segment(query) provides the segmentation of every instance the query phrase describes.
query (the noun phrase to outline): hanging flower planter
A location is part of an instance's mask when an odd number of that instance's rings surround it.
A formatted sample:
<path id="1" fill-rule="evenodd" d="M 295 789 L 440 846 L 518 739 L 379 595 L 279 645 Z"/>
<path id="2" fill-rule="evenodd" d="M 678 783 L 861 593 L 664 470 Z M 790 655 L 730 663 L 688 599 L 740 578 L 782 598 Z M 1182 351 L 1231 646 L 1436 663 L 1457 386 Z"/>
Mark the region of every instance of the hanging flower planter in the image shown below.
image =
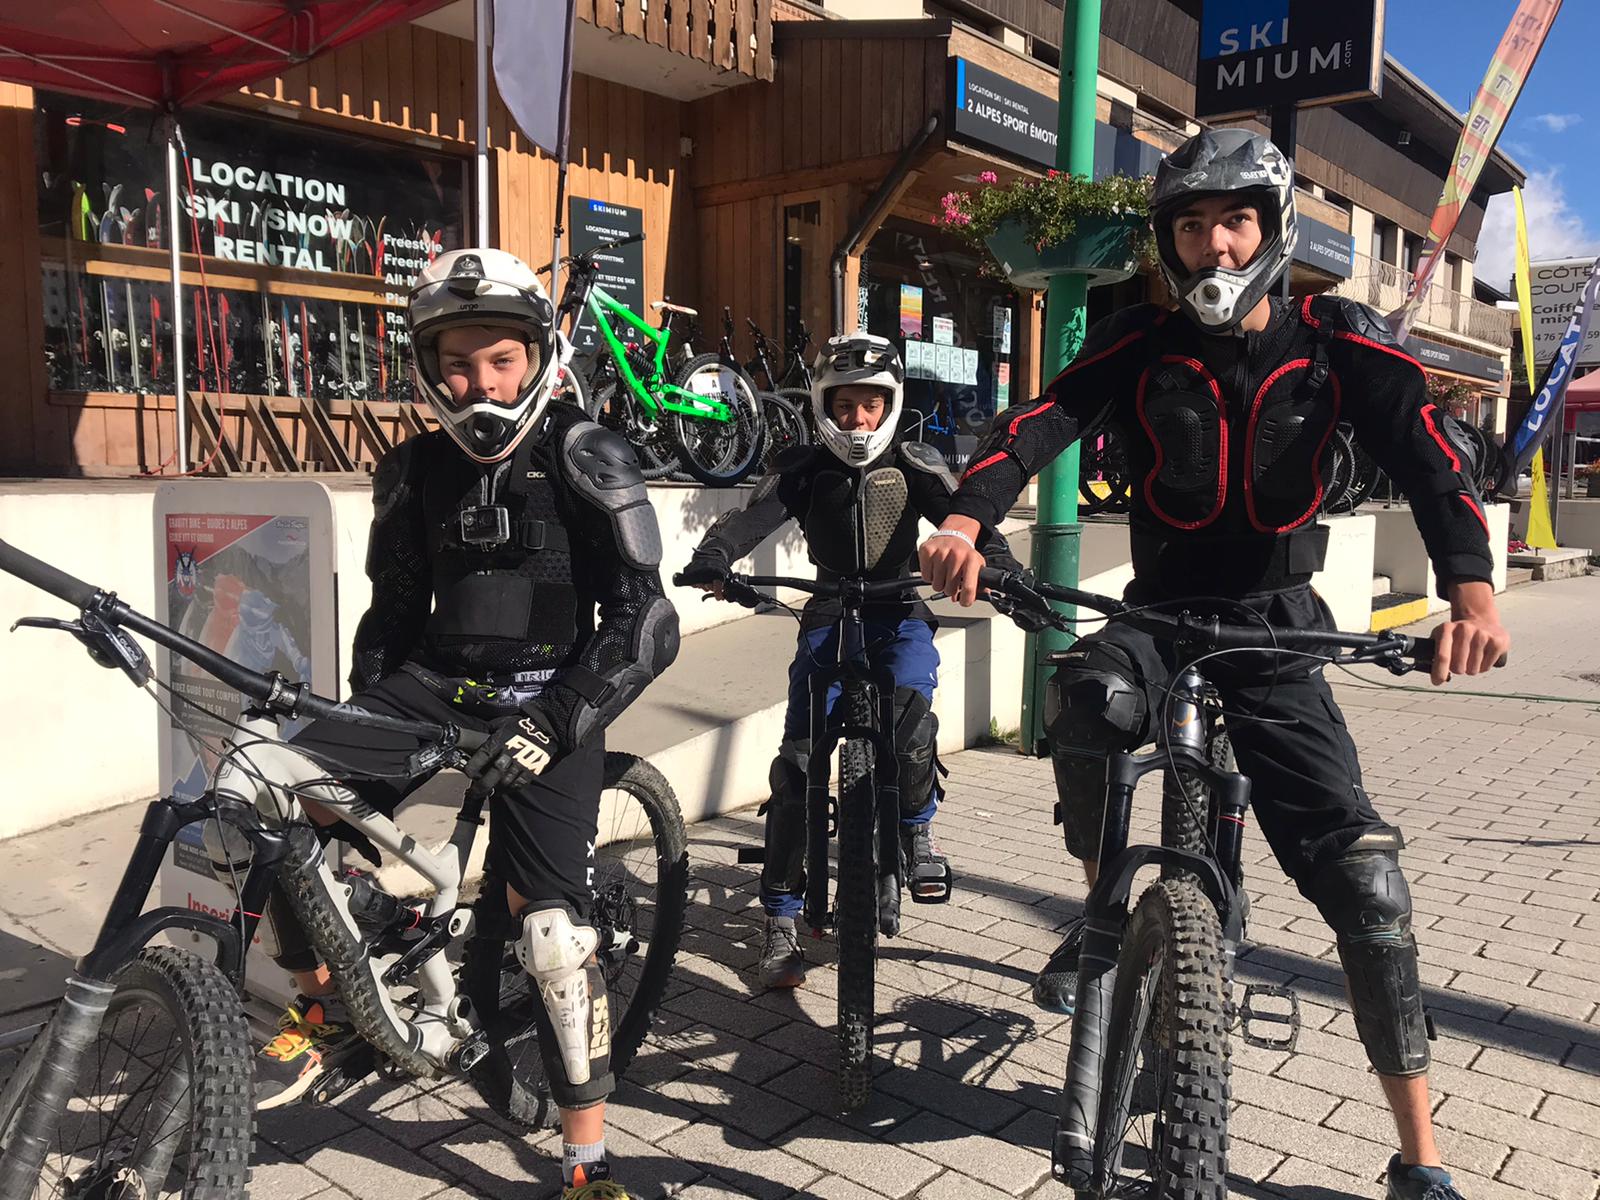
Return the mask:
<path id="1" fill-rule="evenodd" d="M 943 197 L 944 226 L 987 253 L 986 271 L 1002 276 L 1018 288 L 1043 290 L 1053 276 L 1070 273 L 1085 275 L 1090 287 L 1114 283 L 1131 277 L 1143 263 L 1155 261 L 1153 239 L 1148 228 L 1147 204 L 1151 179 L 1116 176 L 1093 180 L 1052 171 L 1045 179 L 1023 178 L 1001 188 L 994 172 L 983 172 L 979 182 L 988 186 L 976 192 L 952 192 Z"/>
<path id="2" fill-rule="evenodd" d="M 1137 240 L 1146 223 L 1140 216 L 1126 215 L 1118 216 L 1084 216 L 1077 219 L 1073 233 L 1056 242 L 1044 244 L 1031 237 L 1020 218 L 1004 220 L 984 241 L 1000 272 L 1017 288 L 1045 290 L 1053 276 L 1070 273 L 1086 276 L 1088 287 L 1110 285 L 1132 277 L 1138 270 L 1140 254 Z"/>

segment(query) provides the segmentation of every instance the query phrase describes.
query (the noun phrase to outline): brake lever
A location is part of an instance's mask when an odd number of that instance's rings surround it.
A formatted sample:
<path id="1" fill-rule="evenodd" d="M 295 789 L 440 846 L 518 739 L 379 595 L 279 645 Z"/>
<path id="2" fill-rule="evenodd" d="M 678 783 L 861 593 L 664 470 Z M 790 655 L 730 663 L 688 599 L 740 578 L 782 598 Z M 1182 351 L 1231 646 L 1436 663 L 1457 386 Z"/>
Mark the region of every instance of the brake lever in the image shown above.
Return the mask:
<path id="1" fill-rule="evenodd" d="M 85 647 L 94 663 L 106 668 L 122 670 L 135 685 L 142 688 L 149 682 L 152 672 L 149 661 L 143 650 L 134 639 L 93 612 L 86 611 L 75 622 L 45 617 L 23 617 L 14 622 L 10 629 L 14 632 L 20 627 L 41 628 L 68 632 Z"/>

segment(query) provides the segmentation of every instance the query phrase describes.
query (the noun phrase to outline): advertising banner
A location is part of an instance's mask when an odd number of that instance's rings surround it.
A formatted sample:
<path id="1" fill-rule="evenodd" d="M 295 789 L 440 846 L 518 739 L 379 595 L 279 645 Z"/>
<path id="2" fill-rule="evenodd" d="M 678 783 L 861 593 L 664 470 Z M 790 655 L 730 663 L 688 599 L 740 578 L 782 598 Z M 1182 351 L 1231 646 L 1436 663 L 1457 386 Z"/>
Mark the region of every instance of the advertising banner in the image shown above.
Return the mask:
<path id="1" fill-rule="evenodd" d="M 1307 106 L 1376 96 L 1381 93 L 1384 17 L 1384 0 L 1350 0 L 1338 5 L 1319 0 L 1205 0 L 1201 8 L 1196 85 L 1195 115 L 1207 119 L 1255 113 L 1282 105 Z"/>
<path id="2" fill-rule="evenodd" d="M 1564 395 L 1576 365 L 1579 347 L 1583 344 L 1596 303 L 1600 300 L 1600 257 L 1591 268 L 1588 280 L 1570 318 L 1567 329 L 1545 374 L 1529 411 L 1513 437 L 1509 453 L 1504 456 L 1498 491 L 1502 494 L 1509 494 L 1520 472 L 1525 469 L 1549 431 L 1558 427 Z"/>
<path id="3" fill-rule="evenodd" d="M 644 233 L 644 216 L 642 208 L 572 195 L 569 199 L 571 252 L 575 254 L 592 250 L 606 243 Z M 645 244 L 641 241 L 599 255 L 598 285 L 625 307 L 646 319 L 644 286 Z M 603 342 L 589 313 L 582 313 L 572 340 L 578 354 L 594 354 Z"/>
<path id="4" fill-rule="evenodd" d="M 318 695 L 342 695 L 337 649 L 332 502 L 324 485 L 306 482 L 277 483 L 191 480 L 159 487 L 155 507 L 157 557 L 156 617 L 166 625 L 255 671 L 278 671 L 291 680 L 310 681 Z M 245 698 L 197 667 L 159 648 L 155 668 L 174 699 L 159 728 L 160 782 L 166 793 L 193 800 L 207 792 Z M 215 877 L 199 823 L 181 830 L 161 871 L 163 903 L 227 916 L 235 906 L 232 890 Z M 292 983 L 261 950 L 262 930 L 248 962 L 252 990 L 277 1000 L 292 998 Z M 169 936 L 192 949 L 198 936 L 182 930 Z M 289 737 L 303 722 L 283 721 L 279 735 Z"/>
<path id="5" fill-rule="evenodd" d="M 1530 374 L 1537 374 L 1539 369 L 1550 362 L 1563 342 L 1572 315 L 1591 273 L 1591 261 L 1587 259 L 1566 259 L 1530 263 L 1529 284 L 1532 358 Z M 1574 366 L 1600 366 L 1600 323 L 1592 322 L 1587 335 L 1578 348 Z"/>

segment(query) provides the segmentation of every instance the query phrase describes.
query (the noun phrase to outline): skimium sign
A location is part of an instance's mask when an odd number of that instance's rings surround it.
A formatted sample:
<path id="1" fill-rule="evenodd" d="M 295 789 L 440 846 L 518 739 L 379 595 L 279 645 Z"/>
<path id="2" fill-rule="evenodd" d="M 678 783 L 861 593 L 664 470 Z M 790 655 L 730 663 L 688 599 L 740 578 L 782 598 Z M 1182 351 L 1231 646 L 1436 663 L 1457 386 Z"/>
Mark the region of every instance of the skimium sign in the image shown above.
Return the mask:
<path id="1" fill-rule="evenodd" d="M 1325 0 L 1203 0 L 1196 80 L 1196 116 L 1207 119 L 1252 113 L 1283 105 L 1323 104 L 1378 95 L 1381 89 L 1384 0 L 1346 0 L 1336 5 Z"/>

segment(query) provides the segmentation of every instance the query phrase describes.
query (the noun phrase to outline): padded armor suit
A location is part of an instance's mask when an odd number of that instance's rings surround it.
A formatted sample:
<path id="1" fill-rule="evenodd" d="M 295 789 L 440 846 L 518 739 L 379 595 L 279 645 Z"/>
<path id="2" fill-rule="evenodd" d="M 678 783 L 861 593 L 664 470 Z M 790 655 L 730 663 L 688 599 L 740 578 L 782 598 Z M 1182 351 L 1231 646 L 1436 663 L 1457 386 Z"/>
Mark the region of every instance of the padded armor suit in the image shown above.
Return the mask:
<path id="1" fill-rule="evenodd" d="M 1429 401 L 1422 367 L 1394 344 L 1381 317 L 1353 301 L 1316 296 L 1291 307 L 1275 300 L 1266 329 L 1237 336 L 1208 336 L 1189 320 L 1148 304 L 1117 312 L 1093 327 L 1078 358 L 1038 400 L 1001 414 L 968 469 L 950 510 L 990 524 L 1011 506 L 1026 480 L 1085 432 L 1112 426 L 1123 436 L 1133 478 L 1132 549 L 1136 577 L 1126 596 L 1135 603 L 1181 598 L 1205 612 L 1205 597 L 1233 597 L 1274 623 L 1301 628 L 1331 627 L 1331 615 L 1307 583 L 1322 563 L 1327 531 L 1317 526 L 1331 432 L 1341 420 L 1406 493 L 1443 591 L 1452 583 L 1491 580 L 1492 562 L 1483 507 L 1444 415 Z M 1215 659 L 1204 668 L 1228 711 L 1254 713 L 1260 720 L 1228 722 L 1240 769 L 1252 778 L 1254 812 L 1280 863 L 1332 926 L 1350 982 L 1358 1029 L 1374 1069 L 1389 1075 L 1417 1075 L 1428 1060 L 1408 894 L 1398 863 L 1398 834 L 1383 823 L 1364 792 L 1355 747 L 1320 669 L 1252 654 Z M 1097 857 L 1104 801 L 1104 757 L 1148 741 L 1174 667 L 1172 647 L 1114 622 L 1078 642 L 1061 658 L 1047 695 L 1045 714 L 1068 848 L 1078 858 Z M 1218 613 L 1237 620 L 1236 604 Z"/>

